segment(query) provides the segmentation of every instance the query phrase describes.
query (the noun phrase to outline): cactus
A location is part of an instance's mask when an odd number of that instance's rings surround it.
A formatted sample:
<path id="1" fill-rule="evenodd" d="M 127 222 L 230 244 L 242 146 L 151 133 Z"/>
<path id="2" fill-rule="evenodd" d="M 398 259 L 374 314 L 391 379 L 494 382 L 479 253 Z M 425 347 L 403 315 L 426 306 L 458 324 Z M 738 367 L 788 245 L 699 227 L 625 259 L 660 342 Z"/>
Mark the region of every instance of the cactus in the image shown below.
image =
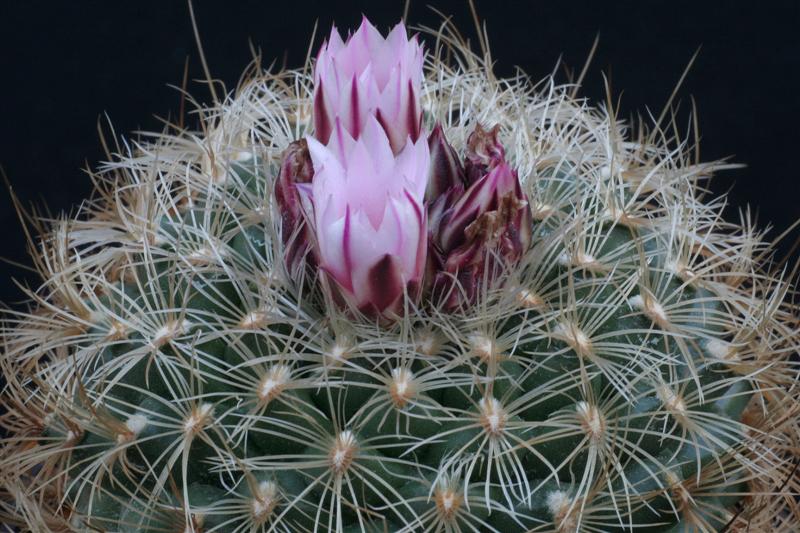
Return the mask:
<path id="1" fill-rule="evenodd" d="M 33 247 L 43 284 L 29 295 L 29 309 L 6 312 L 2 328 L 4 429 L 0 462 L 3 520 L 25 531 L 296 532 L 570 532 L 793 531 L 800 520 L 798 464 L 798 311 L 792 273 L 773 264 L 771 246 L 745 213 L 737 224 L 721 218 L 722 198 L 705 198 L 704 181 L 726 164 L 698 162 L 679 128 L 635 129 L 616 118 L 613 108 L 592 107 L 550 78 L 534 86 L 527 78 L 496 79 L 487 57 L 475 54 L 448 23 L 431 35 L 432 50 L 419 88 L 403 92 L 419 98 L 421 123 L 383 125 L 396 158 L 409 131 L 412 143 L 429 131 L 431 170 L 427 200 L 429 260 L 438 250 L 449 267 L 429 263 L 423 280 L 382 295 L 345 287 L 317 249 L 316 226 L 305 213 L 313 152 L 332 140 L 336 112 L 314 112 L 316 79 L 306 69 L 254 73 L 223 101 L 199 110 L 203 127 L 194 133 L 177 128 L 125 145 L 95 173 L 96 193 L 76 217 L 56 219 Z M 480 259 L 460 264 L 465 191 L 502 167 L 512 208 L 499 226 L 507 239 L 491 247 L 486 233 L 464 233 Z M 436 199 L 454 204 L 460 226 L 446 218 Z M 327 139 L 304 142 L 316 120 Z M 421 274 L 416 255 L 412 267 L 392 266 L 397 272 Z M 402 25 L 388 39 L 407 38 Z"/>

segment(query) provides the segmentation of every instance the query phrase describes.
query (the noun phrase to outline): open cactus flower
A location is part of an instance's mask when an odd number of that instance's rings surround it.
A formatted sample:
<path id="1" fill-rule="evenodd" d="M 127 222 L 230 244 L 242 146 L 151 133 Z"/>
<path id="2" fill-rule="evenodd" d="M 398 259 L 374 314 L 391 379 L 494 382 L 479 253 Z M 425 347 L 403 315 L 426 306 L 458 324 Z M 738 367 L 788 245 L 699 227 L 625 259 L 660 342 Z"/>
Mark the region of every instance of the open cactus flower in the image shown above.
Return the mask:
<path id="1" fill-rule="evenodd" d="M 345 38 L 334 27 L 311 63 L 300 69 L 257 74 L 222 101 L 198 109 L 202 128 L 155 133 L 95 172 L 98 195 L 73 218 L 60 219 L 32 246 L 43 281 L 25 310 L 6 310 L 0 333 L 4 376 L 0 484 L 0 521 L 26 532 L 323 533 L 444 533 L 797 531 L 800 452 L 797 270 L 773 267 L 770 245 L 749 221 L 727 223 L 699 180 L 725 165 L 695 161 L 684 142 L 655 123 L 641 134 L 606 107 L 594 108 L 553 79 L 535 86 L 524 76 L 503 80 L 487 73 L 489 61 L 472 50 L 448 21 L 432 41 L 442 52 L 425 56 L 426 35 L 410 36 L 401 22 L 384 35 L 367 20 Z"/>
<path id="2" fill-rule="evenodd" d="M 404 294 L 418 292 L 425 266 L 427 239 L 427 223 L 424 201 L 429 169 L 429 151 L 427 141 L 423 136 L 413 143 L 410 136 L 398 155 L 394 156 L 387 134 L 374 116 L 369 116 L 358 139 L 353 139 L 338 119 L 328 145 L 324 146 L 312 137 L 307 139 L 314 170 L 313 184 L 304 189 L 313 223 L 320 265 L 345 295 L 352 297 L 357 308 L 375 313 L 383 313 L 394 306 L 402 305 Z"/>

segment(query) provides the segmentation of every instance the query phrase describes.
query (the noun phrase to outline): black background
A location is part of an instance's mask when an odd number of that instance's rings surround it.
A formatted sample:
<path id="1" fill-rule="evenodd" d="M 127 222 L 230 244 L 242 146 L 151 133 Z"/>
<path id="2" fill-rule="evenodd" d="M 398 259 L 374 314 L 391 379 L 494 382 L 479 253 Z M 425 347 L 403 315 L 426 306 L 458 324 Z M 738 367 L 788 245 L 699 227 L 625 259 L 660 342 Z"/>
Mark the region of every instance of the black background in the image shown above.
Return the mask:
<path id="1" fill-rule="evenodd" d="M 731 156 L 749 167 L 719 175 L 712 184 L 717 193 L 731 190 L 731 217 L 747 203 L 758 208 L 760 222 L 783 230 L 800 216 L 800 162 L 800 30 L 800 2 L 572 1 L 568 2 L 476 0 L 479 15 L 486 21 L 497 73 L 508 76 L 517 65 L 537 80 L 549 74 L 561 55 L 566 63 L 579 71 L 598 32 L 601 43 L 581 94 L 596 101 L 605 97 L 602 72 L 610 76 L 614 97 L 622 95 L 623 117 L 651 109 L 657 116 L 696 48 L 703 47 L 680 93 L 685 118 L 690 95 L 698 101 L 703 159 Z M 0 162 L 17 194 L 25 204 L 47 205 L 52 212 L 71 211 L 90 193 L 90 182 L 80 168 L 103 158 L 96 128 L 99 117 L 107 113 L 118 133 L 161 128 L 158 119 L 178 110 L 179 95 L 169 84 L 179 85 L 187 56 L 192 79 L 203 77 L 186 3 L 178 0 L 132 1 L 0 1 Z M 250 59 L 249 42 L 261 48 L 266 61 L 273 59 L 297 67 L 303 62 L 315 21 L 320 22 L 316 45 L 334 20 L 341 28 L 356 27 L 363 12 L 383 31 L 401 17 L 404 2 L 246 1 L 196 0 L 195 11 L 211 73 L 232 88 Z M 1 257 L 28 264 L 23 236 L 6 192 L 0 193 Z M 434 6 L 455 18 L 464 33 L 474 38 L 475 32 L 467 2 L 431 1 Z M 12 305 L 21 297 L 11 278 L 26 280 L 25 270 L 4 264 L 0 290 L 0 300 Z M 422 1 L 411 0 L 409 23 L 434 25 L 441 19 Z M 189 89 L 203 101 L 210 101 L 202 84 L 192 83 Z"/>

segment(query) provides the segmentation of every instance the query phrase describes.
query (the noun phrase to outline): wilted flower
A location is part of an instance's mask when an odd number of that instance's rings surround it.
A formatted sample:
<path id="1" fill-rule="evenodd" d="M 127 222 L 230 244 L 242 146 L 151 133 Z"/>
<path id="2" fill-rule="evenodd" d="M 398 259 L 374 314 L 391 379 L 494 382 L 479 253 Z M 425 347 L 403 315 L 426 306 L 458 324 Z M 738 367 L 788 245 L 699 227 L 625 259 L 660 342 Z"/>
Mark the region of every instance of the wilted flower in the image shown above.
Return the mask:
<path id="1" fill-rule="evenodd" d="M 483 176 L 493 167 L 505 161 L 505 151 L 498 139 L 499 129 L 499 124 L 497 124 L 489 130 L 485 130 L 480 124 L 476 124 L 475 128 L 471 134 L 467 137 L 467 151 L 465 159 L 465 173 L 468 184 L 472 184 Z"/>
<path id="2" fill-rule="evenodd" d="M 342 125 L 353 138 L 358 138 L 370 117 L 374 116 L 385 130 L 395 155 L 402 150 L 409 135 L 414 143 L 420 135 L 422 118 L 419 97 L 422 76 L 423 50 L 416 37 L 409 39 L 403 23 L 397 24 L 385 39 L 365 17 L 359 29 L 344 42 L 335 27 L 319 52 L 315 67 L 314 113 L 315 137 L 325 145 L 331 136 L 337 117 Z"/>
<path id="3" fill-rule="evenodd" d="M 484 283 L 490 283 L 500 275 L 505 267 L 515 264 L 527 249 L 531 239 L 531 213 L 527 198 L 521 188 L 517 173 L 506 162 L 503 148 L 497 140 L 498 127 L 487 131 L 478 125 L 468 140 L 464 168 L 459 165 L 440 130 L 434 130 L 430 138 L 433 161 L 432 187 L 446 190 L 429 197 L 432 215 L 430 219 L 431 246 L 428 270 L 434 276 L 432 282 L 434 290 L 446 308 L 454 308 L 474 301 Z M 458 180 L 465 180 L 467 187 Z M 457 280 L 460 290 L 454 285 Z"/>
<path id="4" fill-rule="evenodd" d="M 369 116 L 359 137 L 355 140 L 338 120 L 327 147 L 313 138 L 307 138 L 315 172 L 312 185 L 301 187 L 313 208 L 313 216 L 320 266 L 333 279 L 343 295 L 364 312 L 380 314 L 399 310 L 404 291 L 415 292 L 419 286 L 424 269 L 427 243 L 427 229 L 424 199 L 428 175 L 430 154 L 426 139 L 409 142 L 397 155 L 393 153 L 388 136 L 375 117 Z"/>
<path id="5" fill-rule="evenodd" d="M 275 196 L 281 216 L 281 234 L 285 252 L 285 263 L 290 273 L 295 273 L 303 259 L 308 255 L 309 242 L 308 233 L 309 229 L 306 224 L 297 185 L 311 182 L 313 175 L 313 168 L 306 140 L 302 139 L 290 144 L 283 153 L 280 171 L 275 184 Z"/>

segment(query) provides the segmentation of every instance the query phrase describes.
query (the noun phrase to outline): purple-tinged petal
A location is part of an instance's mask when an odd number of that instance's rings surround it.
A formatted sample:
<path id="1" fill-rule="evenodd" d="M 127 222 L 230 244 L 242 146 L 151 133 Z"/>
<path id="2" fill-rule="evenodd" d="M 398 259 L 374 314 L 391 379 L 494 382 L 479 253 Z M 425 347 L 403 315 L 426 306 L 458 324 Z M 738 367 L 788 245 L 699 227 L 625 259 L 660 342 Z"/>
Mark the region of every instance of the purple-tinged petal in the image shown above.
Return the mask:
<path id="1" fill-rule="evenodd" d="M 436 124 L 428 139 L 431 163 L 426 194 L 426 200 L 430 203 L 434 202 L 452 188 L 461 186 L 463 191 L 463 184 L 465 180 L 463 168 L 454 149 L 447 142 L 441 124 Z"/>
<path id="2" fill-rule="evenodd" d="M 370 268 L 367 277 L 367 291 L 369 296 L 362 306 L 368 310 L 381 313 L 398 301 L 404 291 L 405 284 L 396 257 L 389 254 L 386 254 Z"/>
<path id="3" fill-rule="evenodd" d="M 452 208 L 440 234 L 440 243 L 443 251 L 448 252 L 461 244 L 464 240 L 464 230 L 481 213 L 491 209 L 497 196 L 498 186 L 505 182 L 504 174 L 511 175 L 511 170 L 507 165 L 503 164 L 482 177 L 470 186 L 464 194 Z"/>
<path id="4" fill-rule="evenodd" d="M 418 106 L 418 102 L 417 95 L 411 80 L 409 78 L 408 84 L 406 115 L 405 119 L 407 123 L 406 126 L 409 135 L 414 143 L 419 137 L 420 133 L 422 116 Z"/>
<path id="5" fill-rule="evenodd" d="M 314 110 L 315 136 L 323 143 L 327 143 L 331 134 L 332 127 L 328 110 L 325 104 L 325 98 L 323 85 L 323 81 L 321 80 L 316 84 L 314 98 Z"/>
<path id="6" fill-rule="evenodd" d="M 317 228 L 317 244 L 319 248 L 319 264 L 333 279 L 347 291 L 352 291 L 352 282 L 348 266 L 350 262 L 347 245 L 351 234 L 349 214 L 336 220 L 323 228 Z"/>
<path id="7" fill-rule="evenodd" d="M 417 223 L 414 229 L 408 228 L 407 235 L 407 239 L 416 240 L 415 260 L 411 269 L 406 268 L 406 272 L 412 272 L 413 276 L 410 280 L 416 280 L 421 277 L 425 267 L 428 244 L 427 245 L 428 235 L 426 225 L 426 221 L 427 217 L 425 212 L 409 192 L 405 193 L 408 204 L 412 207 L 414 216 L 413 220 Z"/>
<path id="8" fill-rule="evenodd" d="M 350 98 L 350 106 L 349 113 L 351 126 L 350 131 L 353 137 L 357 139 L 360 135 L 361 125 L 361 118 L 359 96 L 357 81 L 355 76 L 354 76 L 351 83 Z"/>
<path id="9" fill-rule="evenodd" d="M 280 171 L 275 183 L 275 197 L 281 217 L 281 236 L 285 249 L 284 259 L 287 269 L 293 273 L 299 269 L 303 258 L 308 252 L 310 247 L 310 230 L 305 216 L 306 212 L 305 199 L 303 193 L 303 188 L 310 188 L 310 182 L 314 173 L 308 146 L 304 139 L 290 144 L 283 153 Z"/>
<path id="10" fill-rule="evenodd" d="M 352 236 L 351 212 L 349 205 L 345 213 L 343 234 L 341 244 L 341 251 L 343 255 L 343 262 L 344 272 L 341 276 L 343 278 L 341 282 L 344 287 L 352 292 L 353 288 L 352 280 L 353 264 L 353 259 L 350 253 Z"/>
<path id="11" fill-rule="evenodd" d="M 361 141 L 374 161 L 374 167 L 377 169 L 390 169 L 399 164 L 395 162 L 395 158 L 400 159 L 404 157 L 403 152 L 396 156 L 393 152 L 389 140 L 382 130 L 382 128 L 375 117 L 371 116 L 367 119 L 364 129 L 365 131 Z"/>

